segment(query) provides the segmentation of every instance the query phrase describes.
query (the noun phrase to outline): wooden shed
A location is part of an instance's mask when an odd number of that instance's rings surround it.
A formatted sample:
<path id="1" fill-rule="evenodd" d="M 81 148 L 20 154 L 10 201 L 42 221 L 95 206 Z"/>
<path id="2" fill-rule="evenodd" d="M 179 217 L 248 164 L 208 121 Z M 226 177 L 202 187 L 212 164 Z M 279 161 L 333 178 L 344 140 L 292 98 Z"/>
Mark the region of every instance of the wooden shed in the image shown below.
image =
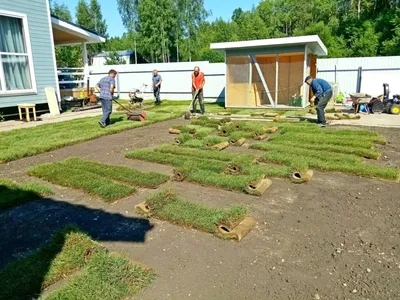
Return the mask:
<path id="1" fill-rule="evenodd" d="M 303 36 L 260 40 L 217 43 L 210 44 L 211 49 L 225 52 L 226 74 L 225 107 L 234 108 L 263 108 L 267 107 L 282 108 L 303 108 L 307 106 L 310 95 L 308 86 L 304 82 L 305 77 L 309 75 L 316 77 L 316 56 L 327 55 L 327 49 L 317 35 Z"/>

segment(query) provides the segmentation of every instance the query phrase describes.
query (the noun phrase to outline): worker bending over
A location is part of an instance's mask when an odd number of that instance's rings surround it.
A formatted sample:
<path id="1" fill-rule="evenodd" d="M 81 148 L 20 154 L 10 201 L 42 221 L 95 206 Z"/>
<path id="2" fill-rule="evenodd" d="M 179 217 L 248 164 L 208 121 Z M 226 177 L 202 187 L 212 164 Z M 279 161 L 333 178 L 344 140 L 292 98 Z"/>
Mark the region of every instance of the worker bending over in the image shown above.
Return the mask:
<path id="1" fill-rule="evenodd" d="M 204 102 L 203 89 L 205 82 L 204 73 L 200 71 L 200 67 L 196 66 L 193 73 L 192 74 L 192 89 L 193 109 L 193 114 L 197 114 L 196 113 L 197 100 L 199 100 L 201 112 L 202 116 L 205 112 Z"/>
<path id="2" fill-rule="evenodd" d="M 115 86 L 115 78 L 117 74 L 116 70 L 111 69 L 106 77 L 102 78 L 97 84 L 95 89 L 100 90 L 100 100 L 102 104 L 103 115 L 100 121 L 99 120 L 99 124 L 103 129 L 110 124 L 110 116 L 112 112 L 112 103 Z"/>
<path id="3" fill-rule="evenodd" d="M 332 88 L 328 82 L 322 79 L 318 78 L 314 78 L 310 76 L 306 76 L 305 82 L 312 88 L 314 95 L 310 100 L 310 104 L 313 105 L 315 102 L 317 114 L 317 120 L 321 127 L 326 127 L 327 123 L 325 117 L 325 109 L 329 101 L 332 97 L 333 93 L 332 92 Z"/>

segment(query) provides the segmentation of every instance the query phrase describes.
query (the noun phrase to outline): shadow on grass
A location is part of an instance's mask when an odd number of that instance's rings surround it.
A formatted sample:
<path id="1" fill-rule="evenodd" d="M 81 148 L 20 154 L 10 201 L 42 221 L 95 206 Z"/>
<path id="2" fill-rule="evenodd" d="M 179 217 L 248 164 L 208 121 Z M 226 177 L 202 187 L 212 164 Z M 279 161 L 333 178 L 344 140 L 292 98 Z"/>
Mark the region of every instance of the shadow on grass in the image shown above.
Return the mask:
<path id="1" fill-rule="evenodd" d="M 146 219 L 125 216 L 118 213 L 111 213 L 101 209 L 94 209 L 48 198 L 44 198 L 0 213 L 0 241 L 0 271 L 10 263 L 24 257 L 50 241 L 54 234 L 69 225 L 73 224 L 95 240 L 100 241 L 139 243 L 145 242 L 147 232 L 152 230 L 153 225 Z M 0 289 L 0 299 L 29 299 L 37 297 L 42 292 L 47 274 L 54 259 L 61 251 L 64 245 L 65 237 L 68 231 L 63 232 L 57 235 L 57 243 L 48 245 L 43 255 L 37 254 L 39 263 L 33 263 L 19 264 L 19 269 L 11 272 L 15 279 L 11 281 L 18 283 L 19 288 L 13 289 Z M 10 282 L 9 278 L 0 277 L 0 286 Z M 5 191 L 2 186 L 2 192 L 10 193 L 13 191 Z"/>
<path id="2" fill-rule="evenodd" d="M 111 117 L 110 120 L 110 125 L 116 124 L 116 123 L 124 121 L 126 119 L 122 116 L 118 116 L 120 117 Z M 123 112 L 127 112 L 125 111 L 120 111 Z"/>

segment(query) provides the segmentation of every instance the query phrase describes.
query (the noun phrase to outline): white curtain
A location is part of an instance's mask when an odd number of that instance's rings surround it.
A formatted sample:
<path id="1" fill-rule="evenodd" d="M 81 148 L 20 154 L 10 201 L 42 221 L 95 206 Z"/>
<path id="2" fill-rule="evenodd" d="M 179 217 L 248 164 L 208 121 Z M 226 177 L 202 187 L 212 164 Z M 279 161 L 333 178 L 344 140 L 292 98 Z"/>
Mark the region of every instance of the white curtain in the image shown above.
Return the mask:
<path id="1" fill-rule="evenodd" d="M 24 41 L 22 20 L 18 18 L 7 17 L 5 16 L 0 16 L 0 52 L 2 52 L 1 59 L 3 66 L 5 81 L 5 86 L 7 90 L 18 90 L 31 89 L 32 87 L 30 76 L 28 56 L 26 55 L 9 55 L 6 53 L 17 53 L 26 54 L 25 42 Z"/>

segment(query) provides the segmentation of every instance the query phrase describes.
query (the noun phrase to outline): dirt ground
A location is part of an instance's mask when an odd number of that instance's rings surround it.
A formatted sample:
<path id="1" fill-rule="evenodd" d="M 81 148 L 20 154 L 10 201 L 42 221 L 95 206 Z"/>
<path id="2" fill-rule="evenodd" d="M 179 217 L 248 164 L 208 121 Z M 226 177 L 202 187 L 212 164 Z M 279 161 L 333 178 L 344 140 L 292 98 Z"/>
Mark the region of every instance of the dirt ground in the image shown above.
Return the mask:
<path id="1" fill-rule="evenodd" d="M 33 250 L 48 240 L 51 234 L 65 224 L 74 223 L 112 250 L 117 251 L 153 268 L 157 274 L 157 278 L 150 287 L 134 298 L 143 300 L 184 299 L 235 299 L 400 299 L 400 184 L 333 173 L 316 172 L 310 184 L 295 185 L 284 179 L 273 179 L 273 185 L 261 198 L 187 183 L 168 182 L 163 186 L 173 186 L 181 196 L 189 200 L 218 207 L 239 203 L 248 204 L 249 214 L 257 218 L 257 227 L 239 243 L 218 239 L 212 235 L 154 220 L 146 221 L 134 213 L 134 206 L 143 200 L 152 190 L 140 190 L 137 194 L 111 205 L 106 204 L 79 191 L 53 186 L 57 194 L 50 199 L 35 201 L 0 214 L 0 268 L 12 260 Z M 172 141 L 173 137 L 167 134 L 168 127 L 184 120 L 173 120 L 104 137 L 39 155 L 0 165 L 0 175 L 22 181 L 41 181 L 25 174 L 26 169 L 40 163 L 55 161 L 74 156 L 120 165 L 132 166 L 145 171 L 156 171 L 170 174 L 173 168 L 125 159 L 123 154 L 129 149 L 149 147 Z M 383 148 L 382 163 L 400 166 L 400 129 L 378 129 L 391 142 Z"/>

